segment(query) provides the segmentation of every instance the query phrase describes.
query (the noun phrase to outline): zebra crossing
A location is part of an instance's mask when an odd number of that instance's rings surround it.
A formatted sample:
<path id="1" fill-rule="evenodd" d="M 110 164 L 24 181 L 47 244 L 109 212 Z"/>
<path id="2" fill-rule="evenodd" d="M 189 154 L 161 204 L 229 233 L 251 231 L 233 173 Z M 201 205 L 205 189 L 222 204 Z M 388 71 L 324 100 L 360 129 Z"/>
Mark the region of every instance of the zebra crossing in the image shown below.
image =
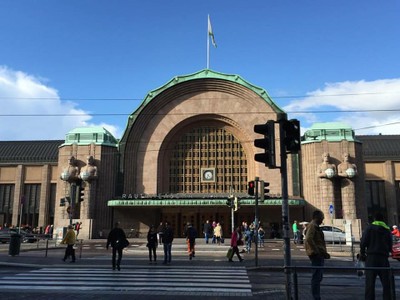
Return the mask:
<path id="1" fill-rule="evenodd" d="M 103 291 L 147 294 L 192 295 L 198 294 L 214 296 L 251 297 L 252 293 L 250 281 L 245 267 L 228 267 L 224 268 L 202 267 L 197 268 L 193 267 L 186 268 L 180 267 L 163 267 L 143 267 L 127 268 L 120 271 L 113 271 L 108 268 L 82 267 L 70 268 L 66 267 L 52 268 L 44 268 L 20 273 L 10 276 L 0 277 L 0 290 L 60 291 L 59 292 L 70 290 L 72 285 L 75 292 Z"/>

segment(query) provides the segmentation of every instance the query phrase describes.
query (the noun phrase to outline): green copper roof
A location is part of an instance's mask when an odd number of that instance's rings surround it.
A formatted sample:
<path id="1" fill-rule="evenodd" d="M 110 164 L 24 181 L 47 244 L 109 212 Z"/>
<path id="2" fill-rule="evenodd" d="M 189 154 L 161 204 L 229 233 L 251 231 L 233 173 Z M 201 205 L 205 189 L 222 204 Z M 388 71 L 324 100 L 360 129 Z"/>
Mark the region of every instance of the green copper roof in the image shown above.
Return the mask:
<path id="1" fill-rule="evenodd" d="M 284 112 L 271 98 L 265 90 L 250 83 L 246 81 L 238 75 L 232 75 L 220 73 L 209 69 L 205 69 L 198 72 L 192 74 L 180 76 L 176 76 L 164 85 L 156 89 L 149 92 L 139 107 L 131 114 L 129 118 L 128 127 L 132 124 L 145 106 L 153 99 L 158 95 L 164 91 L 174 86 L 187 81 L 194 80 L 209 78 L 214 79 L 218 79 L 230 81 L 241 85 L 253 91 L 268 103 L 273 109 L 276 113 Z"/>
<path id="2" fill-rule="evenodd" d="M 327 122 L 325 123 L 314 123 L 309 130 L 306 131 L 304 135 L 304 139 L 303 143 L 317 142 L 324 140 L 331 141 L 335 142 L 344 140 L 351 141 L 356 141 L 354 132 L 352 128 L 348 125 L 344 123 L 338 122 Z"/>
<path id="3" fill-rule="evenodd" d="M 91 144 L 112 146 L 117 147 L 118 141 L 109 131 L 102 127 L 79 127 L 72 130 L 66 134 L 65 143 L 61 146 L 75 144 L 82 145 L 86 145 Z"/>

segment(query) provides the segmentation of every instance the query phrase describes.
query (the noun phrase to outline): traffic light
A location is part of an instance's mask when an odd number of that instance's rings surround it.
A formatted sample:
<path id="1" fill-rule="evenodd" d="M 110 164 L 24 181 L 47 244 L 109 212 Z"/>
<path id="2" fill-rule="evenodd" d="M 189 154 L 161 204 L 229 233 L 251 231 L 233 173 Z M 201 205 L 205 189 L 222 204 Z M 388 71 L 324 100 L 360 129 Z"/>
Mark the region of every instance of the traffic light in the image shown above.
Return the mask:
<path id="1" fill-rule="evenodd" d="M 226 201 L 226 205 L 231 208 L 234 206 L 234 200 L 233 196 L 230 196 Z"/>
<path id="2" fill-rule="evenodd" d="M 248 194 L 252 196 L 256 195 L 255 194 L 255 181 L 249 181 L 248 184 Z"/>
<path id="3" fill-rule="evenodd" d="M 80 187 L 79 188 L 79 196 L 78 201 L 80 202 L 84 201 L 85 197 L 85 190 L 83 186 L 82 186 Z"/>
<path id="4" fill-rule="evenodd" d="M 260 139 L 256 139 L 254 142 L 254 146 L 260 148 L 264 149 L 264 153 L 259 153 L 255 154 L 255 161 L 261 162 L 270 168 L 276 168 L 275 147 L 275 123 L 273 120 L 269 120 L 266 124 L 262 124 L 254 125 L 254 133 L 264 134 L 264 138 Z"/>
<path id="5" fill-rule="evenodd" d="M 234 211 L 237 211 L 240 207 L 240 199 L 237 197 L 235 197 L 234 200 Z"/>
<path id="6" fill-rule="evenodd" d="M 261 190 L 260 196 L 260 200 L 262 203 L 265 199 L 269 199 L 271 197 L 268 195 L 270 191 L 268 187 L 269 187 L 270 183 L 268 182 L 260 181 L 260 192 Z"/>
<path id="7" fill-rule="evenodd" d="M 296 119 L 290 119 L 292 120 L 285 121 L 283 124 L 283 128 L 285 135 L 284 141 L 284 145 L 286 149 L 287 152 L 292 153 L 294 154 L 299 152 L 300 150 L 301 145 L 300 128 L 300 122 Z"/>
<path id="8" fill-rule="evenodd" d="M 64 197 L 66 198 L 61 198 L 60 201 L 60 207 L 66 206 L 66 203 L 70 203 L 70 198 L 68 197 Z"/>

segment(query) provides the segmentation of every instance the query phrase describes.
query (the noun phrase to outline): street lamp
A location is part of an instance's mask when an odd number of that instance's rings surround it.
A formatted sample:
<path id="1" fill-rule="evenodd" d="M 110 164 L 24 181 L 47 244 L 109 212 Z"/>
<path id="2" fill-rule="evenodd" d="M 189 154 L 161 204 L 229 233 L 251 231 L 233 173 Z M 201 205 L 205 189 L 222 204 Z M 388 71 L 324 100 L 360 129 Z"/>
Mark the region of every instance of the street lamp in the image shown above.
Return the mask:
<path id="1" fill-rule="evenodd" d="M 68 181 L 68 180 L 70 177 L 70 173 L 66 170 L 62 172 L 61 175 L 61 179 L 64 181 Z"/>
<path id="2" fill-rule="evenodd" d="M 80 173 L 80 178 L 84 181 L 88 181 L 89 177 L 90 179 L 90 173 L 88 171 L 84 171 Z"/>

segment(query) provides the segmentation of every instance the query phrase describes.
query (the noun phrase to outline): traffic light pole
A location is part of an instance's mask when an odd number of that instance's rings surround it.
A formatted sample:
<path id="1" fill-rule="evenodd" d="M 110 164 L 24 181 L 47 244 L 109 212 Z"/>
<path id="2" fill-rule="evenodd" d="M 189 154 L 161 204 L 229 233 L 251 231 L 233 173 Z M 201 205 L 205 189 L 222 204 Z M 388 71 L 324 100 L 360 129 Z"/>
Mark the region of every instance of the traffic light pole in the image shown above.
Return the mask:
<path id="1" fill-rule="evenodd" d="M 70 193 L 70 197 L 71 201 L 70 206 L 70 210 L 69 214 L 70 220 L 69 225 L 72 225 L 73 218 L 76 200 L 76 198 L 75 200 L 77 194 L 76 189 L 77 191 L 77 186 L 75 182 L 73 182 L 72 184 L 71 182 Z"/>
<path id="2" fill-rule="evenodd" d="M 255 265 L 257 268 L 258 264 L 258 226 L 259 220 L 258 222 L 259 216 L 258 202 L 259 188 L 258 190 L 259 177 L 255 177 L 255 209 L 254 232 L 255 252 Z"/>
<path id="3" fill-rule="evenodd" d="M 279 120 L 280 130 L 280 146 L 281 166 L 280 170 L 281 174 L 282 192 L 282 222 L 283 228 L 284 250 L 284 269 L 286 281 L 286 299 L 292 299 L 291 294 L 292 294 L 291 287 L 291 271 L 288 267 L 292 266 L 291 265 L 290 240 L 289 233 L 289 218 L 288 195 L 287 168 L 287 159 L 286 148 L 284 144 L 285 136 L 285 132 L 283 129 L 284 124 L 286 121 L 285 117 Z"/>

